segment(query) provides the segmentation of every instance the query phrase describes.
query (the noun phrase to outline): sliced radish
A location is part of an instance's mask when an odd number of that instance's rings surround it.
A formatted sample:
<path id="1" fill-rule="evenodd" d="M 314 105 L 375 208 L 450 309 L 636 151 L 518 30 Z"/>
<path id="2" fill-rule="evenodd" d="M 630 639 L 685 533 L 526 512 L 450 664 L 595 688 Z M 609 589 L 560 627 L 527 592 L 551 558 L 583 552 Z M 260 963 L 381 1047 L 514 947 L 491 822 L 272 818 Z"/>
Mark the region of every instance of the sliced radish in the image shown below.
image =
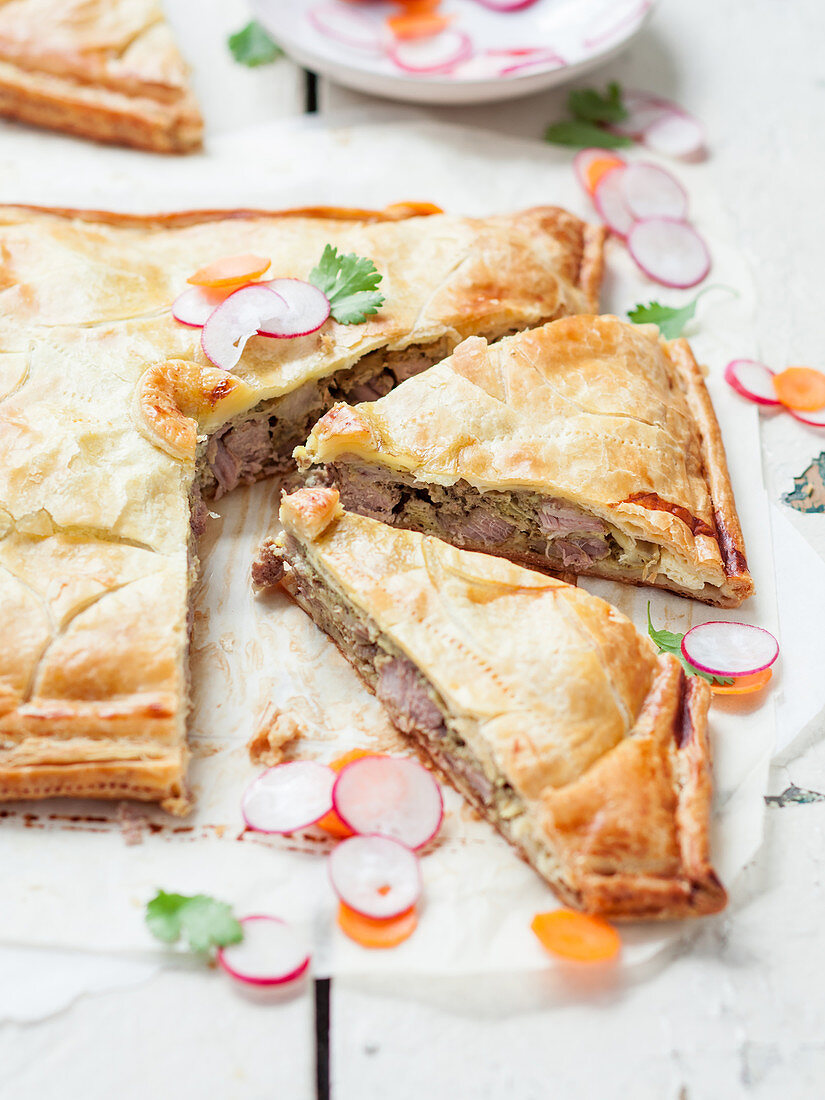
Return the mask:
<path id="1" fill-rule="evenodd" d="M 202 327 L 206 322 L 211 314 L 225 299 L 231 291 L 194 286 L 187 289 L 176 298 L 172 305 L 173 316 L 180 322 L 192 327 Z"/>
<path id="2" fill-rule="evenodd" d="M 285 834 L 294 832 L 314 824 L 332 808 L 332 792 L 337 773 L 325 765 L 312 761 L 294 761 L 275 766 L 262 773 L 247 788 L 243 795 L 241 807 L 244 819 L 248 827 L 259 832 Z"/>
<path id="3" fill-rule="evenodd" d="M 476 0 L 480 5 L 494 11 L 501 12 L 512 12 L 522 10 L 531 6 L 537 2 L 537 0 Z"/>
<path id="4" fill-rule="evenodd" d="M 583 189 L 589 194 L 590 192 L 587 173 L 590 166 L 594 161 L 610 158 L 615 155 L 612 151 L 596 147 L 591 147 L 580 150 L 574 157 L 573 165 L 576 176 Z M 621 156 L 615 159 L 622 160 Z"/>
<path id="5" fill-rule="evenodd" d="M 305 973 L 309 965 L 311 956 L 303 937 L 291 926 L 279 918 L 262 915 L 253 915 L 241 919 L 244 935 L 240 942 L 219 949 L 217 953 L 218 963 L 227 973 L 238 981 L 257 986 L 279 985 L 296 980 Z"/>
<path id="6" fill-rule="evenodd" d="M 266 325 L 258 330 L 261 335 L 282 338 L 291 338 L 306 335 L 319 329 L 327 319 L 331 309 L 329 300 L 323 292 L 312 284 L 302 280 L 293 278 L 279 278 L 263 284 L 282 298 L 286 307 L 281 314 L 272 315 Z"/>
<path id="7" fill-rule="evenodd" d="M 340 900 L 353 909 L 365 916 L 375 919 L 391 918 L 405 911 L 415 904 L 421 893 L 421 878 L 418 858 L 408 847 L 396 840 L 381 836 L 355 836 L 341 842 L 330 856 L 329 871 L 332 884 Z"/>
<path id="8" fill-rule="evenodd" d="M 652 279 L 666 286 L 677 288 L 688 288 L 702 281 L 710 271 L 711 259 L 706 244 L 696 231 L 685 222 L 666 218 L 651 218 L 636 222 L 628 236 L 629 251 L 641 270 Z"/>
<path id="9" fill-rule="evenodd" d="M 685 634 L 681 644 L 682 653 L 692 665 L 703 672 L 724 677 L 737 676 L 755 673 L 771 666 L 778 657 L 779 647 L 777 640 L 771 633 L 763 628 L 739 622 L 713 621 L 695 626 Z"/>
<path id="10" fill-rule="evenodd" d="M 688 202 L 687 195 L 681 184 L 667 171 L 655 165 L 642 163 L 635 163 L 628 166 L 622 178 L 622 186 L 628 207 L 635 220 L 664 217 L 683 221 L 687 214 Z"/>
<path id="11" fill-rule="evenodd" d="M 661 118 L 677 109 L 675 105 L 666 100 L 646 92 L 628 90 L 623 93 L 622 102 L 627 112 L 627 118 L 611 124 L 607 127 L 610 131 L 639 141 L 647 129 Z"/>
<path id="12" fill-rule="evenodd" d="M 679 109 L 674 108 L 663 113 L 644 128 L 641 137 L 646 146 L 652 150 L 663 155 L 686 159 L 697 157 L 705 149 L 705 135 L 703 127 L 696 119 Z"/>
<path id="13" fill-rule="evenodd" d="M 420 39 L 397 40 L 388 47 L 388 57 L 403 71 L 416 74 L 437 73 L 447 73 L 460 63 L 471 57 L 473 53 L 471 40 L 466 33 L 454 28 L 448 28 L 432 38 Z"/>
<path id="14" fill-rule="evenodd" d="M 330 2 L 317 5 L 308 12 L 309 19 L 319 33 L 332 40 L 367 53 L 378 54 L 383 53 L 380 29 L 370 19 L 347 3 Z"/>
<path id="15" fill-rule="evenodd" d="M 551 65 L 555 68 L 561 68 L 567 65 L 567 61 L 555 51 L 549 48 L 531 51 L 529 55 L 525 55 L 503 66 L 499 71 L 499 76 L 508 76 L 522 71 L 526 69 Z"/>
<path id="16" fill-rule="evenodd" d="M 610 230 L 619 236 L 625 238 L 633 228 L 634 218 L 627 204 L 622 183 L 626 167 L 618 166 L 606 173 L 598 183 L 593 195 L 593 202 L 599 214 Z"/>
<path id="17" fill-rule="evenodd" d="M 825 428 L 825 410 L 819 410 L 811 412 L 802 412 L 786 407 L 786 410 L 798 421 L 812 427 Z"/>
<path id="18" fill-rule="evenodd" d="M 393 757 L 364 757 L 346 766 L 340 773 L 333 789 L 333 803 L 336 811 L 348 827 L 358 834 L 390 837 L 413 849 L 423 846 L 437 834 L 443 818 L 443 802 L 439 786 L 428 771 L 413 760 Z"/>
<path id="19" fill-rule="evenodd" d="M 286 310 L 286 302 L 269 287 L 258 284 L 250 284 L 229 295 L 211 314 L 202 329 L 201 344 L 204 353 L 215 366 L 228 371 L 238 363 L 249 338 L 257 333 L 274 316 L 281 316 Z"/>
<path id="20" fill-rule="evenodd" d="M 748 359 L 738 359 L 730 361 L 724 371 L 725 380 L 741 396 L 763 406 L 776 407 L 781 404 L 776 397 L 773 385 L 774 371 L 760 362 Z"/>

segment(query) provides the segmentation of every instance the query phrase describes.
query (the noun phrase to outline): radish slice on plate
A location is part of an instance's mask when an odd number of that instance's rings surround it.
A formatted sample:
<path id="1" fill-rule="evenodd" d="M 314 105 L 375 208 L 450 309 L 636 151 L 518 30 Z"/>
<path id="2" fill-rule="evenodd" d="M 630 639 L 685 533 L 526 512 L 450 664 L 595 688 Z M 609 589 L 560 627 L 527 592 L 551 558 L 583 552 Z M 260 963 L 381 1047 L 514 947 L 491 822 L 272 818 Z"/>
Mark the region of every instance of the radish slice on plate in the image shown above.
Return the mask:
<path id="1" fill-rule="evenodd" d="M 778 657 L 779 647 L 777 640 L 771 633 L 763 628 L 738 622 L 714 621 L 695 626 L 685 634 L 681 644 L 683 656 L 696 668 L 710 674 L 723 677 L 733 677 L 756 673 L 771 666 Z"/>
<path id="2" fill-rule="evenodd" d="M 710 254 L 703 240 L 695 230 L 685 222 L 661 217 L 642 220 L 635 223 L 628 236 L 628 247 L 633 258 L 644 273 L 663 285 L 675 288 L 688 288 L 702 281 L 708 274 L 711 264 Z"/>
<path id="3" fill-rule="evenodd" d="M 610 230 L 622 238 L 627 237 L 634 224 L 634 218 L 627 204 L 622 184 L 626 167 L 616 167 L 604 175 L 597 185 L 593 195 L 594 204 L 599 214 Z"/>
<path id="4" fill-rule="evenodd" d="M 218 949 L 217 956 L 218 964 L 232 977 L 239 981 L 256 986 L 268 986 L 282 984 L 296 980 L 305 973 L 309 965 L 311 956 L 303 937 L 291 926 L 278 918 L 262 915 L 253 915 L 241 919 L 244 935 L 240 942 Z"/>
<path id="5" fill-rule="evenodd" d="M 531 68 L 551 65 L 555 68 L 562 68 L 568 63 L 556 51 L 549 49 L 537 49 L 503 66 L 499 71 L 498 75 L 504 77 Z"/>
<path id="6" fill-rule="evenodd" d="M 480 5 L 494 11 L 501 12 L 510 12 L 522 10 L 531 6 L 537 2 L 537 0 L 476 0 Z"/>
<path id="7" fill-rule="evenodd" d="M 698 157 L 705 149 L 705 134 L 702 126 L 697 120 L 679 109 L 673 109 L 663 113 L 646 127 L 641 136 L 645 145 L 653 151 L 663 155 L 684 159 Z"/>
<path id="8" fill-rule="evenodd" d="M 424 39 L 397 40 L 388 47 L 388 57 L 403 71 L 415 74 L 436 73 L 447 73 L 457 65 L 471 57 L 473 52 L 471 40 L 467 34 L 454 28 L 447 28 L 435 37 Z"/>
<path id="9" fill-rule="evenodd" d="M 368 53 L 377 54 L 383 53 L 380 30 L 370 19 L 347 3 L 330 2 L 317 5 L 308 12 L 309 19 L 319 33 L 332 40 L 342 44 Z"/>
<path id="10" fill-rule="evenodd" d="M 341 842 L 330 856 L 329 869 L 332 885 L 341 901 L 363 915 L 375 919 L 391 918 L 405 911 L 415 904 L 421 893 L 421 880 L 418 857 L 407 847 L 398 841 L 383 836 L 355 836 Z"/>
<path id="11" fill-rule="evenodd" d="M 172 304 L 172 313 L 176 320 L 191 327 L 202 327 L 206 322 L 211 314 L 225 299 L 231 291 L 193 286 L 181 293 Z"/>
<path id="12" fill-rule="evenodd" d="M 282 316 L 288 308 L 283 298 L 268 287 L 261 284 L 250 284 L 229 295 L 210 315 L 202 329 L 201 346 L 208 359 L 217 367 L 229 371 L 238 363 L 249 338 L 257 333 L 271 318 Z"/>
<path id="13" fill-rule="evenodd" d="M 398 841 L 412 849 L 422 847 L 438 833 L 443 817 L 443 802 L 439 786 L 428 771 L 411 759 L 378 756 L 361 758 L 346 766 L 339 775 L 333 789 L 333 802 L 335 810 L 348 827 L 358 834 L 384 836 Z"/>
<path id="14" fill-rule="evenodd" d="M 309 827 L 332 809 L 332 791 L 337 775 L 330 767 L 313 761 L 292 761 L 269 768 L 254 780 L 244 792 L 241 805 L 243 817 L 248 827 L 258 832 L 285 834 Z"/>
<path id="15" fill-rule="evenodd" d="M 728 363 L 724 372 L 725 379 L 734 390 L 742 396 L 760 405 L 777 408 L 781 403 L 777 400 L 773 385 L 774 372 L 764 364 L 750 359 L 737 359 Z"/>
<path id="16" fill-rule="evenodd" d="M 286 307 L 281 314 L 275 314 L 268 321 L 266 325 L 258 330 L 260 335 L 282 338 L 291 338 L 306 335 L 319 329 L 327 319 L 331 309 L 329 300 L 323 292 L 312 284 L 302 280 L 293 278 L 280 278 L 269 281 L 265 285 L 283 299 Z"/>
<path id="17" fill-rule="evenodd" d="M 790 408 L 785 409 L 798 421 L 812 427 L 825 428 L 825 410 L 809 412 L 803 412 Z"/>
<path id="18" fill-rule="evenodd" d="M 684 221 L 688 207 L 687 195 L 681 184 L 667 171 L 655 165 L 642 163 L 635 163 L 628 166 L 622 178 L 622 186 L 628 207 L 635 220 L 663 217 Z"/>

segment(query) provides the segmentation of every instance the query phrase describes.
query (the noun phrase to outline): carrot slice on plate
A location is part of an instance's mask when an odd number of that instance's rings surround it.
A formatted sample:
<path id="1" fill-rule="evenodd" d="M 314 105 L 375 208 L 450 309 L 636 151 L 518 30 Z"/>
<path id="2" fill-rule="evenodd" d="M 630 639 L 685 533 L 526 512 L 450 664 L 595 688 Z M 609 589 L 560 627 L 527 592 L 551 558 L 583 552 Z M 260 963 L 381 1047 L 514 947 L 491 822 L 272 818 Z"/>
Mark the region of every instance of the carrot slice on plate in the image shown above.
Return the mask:
<path id="1" fill-rule="evenodd" d="M 367 948 L 382 949 L 394 947 L 410 937 L 417 926 L 418 916 L 415 906 L 392 918 L 379 920 L 367 917 L 350 908 L 344 903 L 340 901 L 337 918 L 339 926 L 349 938 Z"/>
<path id="2" fill-rule="evenodd" d="M 333 808 L 314 824 L 332 835 L 344 839 L 356 834 L 343 821 Z M 346 752 L 328 765 L 336 772 L 340 772 L 348 763 L 366 756 L 376 756 L 382 754 L 363 749 L 357 748 Z"/>
<path id="3" fill-rule="evenodd" d="M 617 956 L 621 947 L 621 940 L 616 930 L 604 920 L 582 913 L 564 909 L 558 909 L 553 911 L 537 914 L 531 924 L 531 928 L 546 950 L 563 958 L 583 962 L 599 962 L 611 960 Z"/>
<path id="4" fill-rule="evenodd" d="M 772 677 L 772 668 L 767 668 L 751 674 L 735 677 L 731 684 L 724 684 L 712 685 L 711 690 L 714 695 L 740 695 L 753 693 L 760 690 L 768 684 Z"/>
<path id="5" fill-rule="evenodd" d="M 625 163 L 621 158 L 613 156 L 603 156 L 591 160 L 584 171 L 587 192 L 592 196 L 599 182 L 606 173 L 614 168 L 620 167 Z"/>
<path id="6" fill-rule="evenodd" d="M 451 17 L 442 15 L 429 11 L 417 11 L 405 10 L 402 14 L 387 17 L 387 24 L 394 35 L 397 39 L 408 40 L 435 36 L 445 29 L 451 22 Z"/>
<path id="7" fill-rule="evenodd" d="M 815 411 L 825 407 L 825 374 L 808 367 L 790 367 L 774 375 L 773 382 L 776 394 L 781 403 L 790 408 L 803 411 Z"/>
<path id="8" fill-rule="evenodd" d="M 219 259 L 199 269 L 187 280 L 190 284 L 207 287 L 218 287 L 239 286 L 258 278 L 268 270 L 271 260 L 251 253 L 247 253 Z"/>

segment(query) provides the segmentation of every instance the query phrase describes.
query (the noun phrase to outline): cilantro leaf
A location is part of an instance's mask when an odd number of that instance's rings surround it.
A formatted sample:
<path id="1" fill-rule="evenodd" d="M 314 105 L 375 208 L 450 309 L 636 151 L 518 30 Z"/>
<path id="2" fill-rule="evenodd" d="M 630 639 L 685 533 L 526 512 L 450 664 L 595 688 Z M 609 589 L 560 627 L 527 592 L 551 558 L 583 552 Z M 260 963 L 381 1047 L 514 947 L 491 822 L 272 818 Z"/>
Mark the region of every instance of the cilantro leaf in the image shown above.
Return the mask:
<path id="1" fill-rule="evenodd" d="M 664 306 L 657 301 L 651 301 L 647 306 L 637 302 L 633 309 L 629 310 L 627 315 L 634 324 L 654 323 L 658 326 L 662 337 L 669 340 L 678 337 L 681 333 L 684 327 L 694 316 L 699 295 L 685 306 L 680 308 Z"/>
<path id="2" fill-rule="evenodd" d="M 615 123 L 627 118 L 628 113 L 622 101 L 621 86 L 616 82 L 610 82 L 604 95 L 594 88 L 576 89 L 569 93 L 567 104 L 570 112 L 576 120 L 585 122 L 598 123 Z"/>
<path id="3" fill-rule="evenodd" d="M 376 289 L 383 277 L 370 259 L 359 257 L 352 253 L 344 255 L 339 254 L 336 247 L 327 244 L 318 265 L 310 272 L 309 281 L 324 293 L 330 301 L 332 317 L 339 323 L 346 324 L 363 323 L 368 315 L 376 313 L 386 298 Z"/>
<path id="4" fill-rule="evenodd" d="M 556 123 L 549 126 L 545 132 L 544 139 L 549 143 L 567 146 L 582 147 L 620 148 L 634 144 L 631 139 L 622 135 L 612 133 L 595 124 L 579 120 L 570 120 Z"/>
<path id="5" fill-rule="evenodd" d="M 681 643 L 684 637 L 684 633 L 676 633 L 664 629 L 658 630 L 653 627 L 650 610 L 650 602 L 647 606 L 648 634 L 661 653 L 669 653 L 677 657 L 687 674 L 701 677 L 711 684 L 726 685 L 733 683 L 733 678 L 718 677 L 701 671 L 693 666 L 684 656 L 681 650 Z"/>
<path id="6" fill-rule="evenodd" d="M 270 63 L 283 54 L 283 50 L 274 41 L 261 24 L 254 20 L 228 38 L 228 47 L 236 61 L 249 67 L 254 67 Z"/>
<path id="7" fill-rule="evenodd" d="M 239 942 L 243 937 L 243 931 L 239 922 L 233 916 L 229 905 L 202 894 L 190 896 L 160 891 L 146 905 L 145 920 L 150 932 L 157 938 L 167 943 L 173 943 L 184 937 L 190 950 L 196 952 L 208 952 L 211 948 Z"/>

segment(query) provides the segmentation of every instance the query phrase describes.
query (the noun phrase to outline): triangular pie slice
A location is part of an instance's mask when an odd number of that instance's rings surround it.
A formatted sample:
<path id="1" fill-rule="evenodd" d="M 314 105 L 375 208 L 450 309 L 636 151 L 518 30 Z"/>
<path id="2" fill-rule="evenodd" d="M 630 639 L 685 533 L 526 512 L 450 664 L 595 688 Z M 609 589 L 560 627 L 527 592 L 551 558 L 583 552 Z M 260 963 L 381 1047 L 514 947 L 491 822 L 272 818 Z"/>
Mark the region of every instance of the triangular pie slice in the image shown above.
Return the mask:
<path id="1" fill-rule="evenodd" d="M 654 919 L 713 913 L 725 905 L 725 893 L 710 865 L 708 851 L 710 779 L 706 722 L 710 688 L 701 679 L 686 676 L 674 657 L 657 655 L 651 642 L 609 604 L 565 583 L 492 556 L 460 550 L 440 540 L 343 511 L 335 489 L 316 486 L 283 498 L 281 513 L 285 533 L 263 545 L 252 577 L 262 587 L 280 583 L 336 642 L 403 731 L 411 734 L 447 777 L 549 883 L 565 903 L 611 917 Z"/>
<path id="2" fill-rule="evenodd" d="M 610 316 L 577 316 L 559 320 L 490 345 L 480 338 L 468 339 L 448 358 L 376 402 L 335 406 L 314 428 L 305 447 L 295 453 L 304 468 L 319 464 L 336 484 L 347 508 L 395 525 L 429 532 L 463 547 L 505 556 L 536 568 L 659 586 L 721 607 L 737 607 L 753 590 L 719 427 L 700 371 L 685 340 L 662 341 L 655 326 L 634 326 Z"/>
<path id="3" fill-rule="evenodd" d="M 322 210 L 272 214 L 240 210 L 149 218 L 5 208 L 0 215 L 0 799 L 76 796 L 159 801 L 177 813 L 186 809 L 187 644 L 190 590 L 197 575 L 196 539 L 207 516 L 202 498 L 290 468 L 292 451 L 335 400 L 388 389 L 400 378 L 423 369 L 472 332 L 496 337 L 571 310 L 592 308 L 601 272 L 601 233 L 555 207 L 484 219 L 416 215 L 416 206 L 408 204 L 383 212 Z M 306 278 L 328 244 L 373 260 L 383 276 L 384 306 L 364 324 L 342 325 L 330 319 L 314 334 L 294 339 L 251 338 L 232 375 L 211 366 L 200 347 L 200 330 L 174 321 L 170 306 L 194 270 L 224 255 L 249 251 L 272 258 L 271 275 Z"/>
<path id="4" fill-rule="evenodd" d="M 0 4 L 0 115 L 87 138 L 166 153 L 184 153 L 200 148 L 203 125 L 197 104 L 189 87 L 187 69 L 157 0 L 7 0 Z"/>

